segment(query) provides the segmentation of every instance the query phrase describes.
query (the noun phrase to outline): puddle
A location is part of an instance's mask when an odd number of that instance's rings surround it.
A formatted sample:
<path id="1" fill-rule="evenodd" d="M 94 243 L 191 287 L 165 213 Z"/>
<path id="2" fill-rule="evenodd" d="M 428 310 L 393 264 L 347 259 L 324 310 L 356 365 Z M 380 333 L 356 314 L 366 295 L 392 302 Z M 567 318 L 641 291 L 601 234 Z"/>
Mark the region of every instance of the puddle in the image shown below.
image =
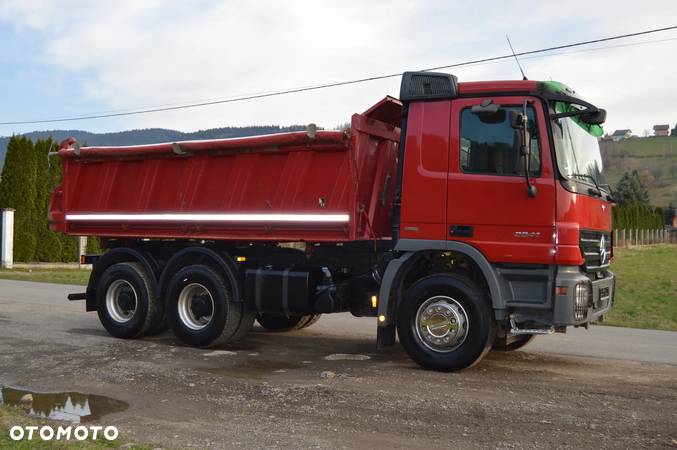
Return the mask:
<path id="1" fill-rule="evenodd" d="M 76 423 L 82 423 L 96 421 L 108 414 L 125 411 L 130 406 L 125 402 L 100 395 L 88 395 L 74 392 L 56 393 L 40 393 L 7 387 L 0 387 L 0 404 L 23 407 L 33 417 Z M 32 395 L 32 402 L 22 401 L 22 397 L 28 394 Z"/>
<path id="2" fill-rule="evenodd" d="M 268 375 L 272 375 L 286 372 L 286 371 L 300 368 L 302 364 L 278 361 L 260 360 L 254 360 L 250 361 L 245 361 L 232 366 L 202 369 L 206 372 L 219 375 L 236 378 L 253 379 L 259 379 Z"/>

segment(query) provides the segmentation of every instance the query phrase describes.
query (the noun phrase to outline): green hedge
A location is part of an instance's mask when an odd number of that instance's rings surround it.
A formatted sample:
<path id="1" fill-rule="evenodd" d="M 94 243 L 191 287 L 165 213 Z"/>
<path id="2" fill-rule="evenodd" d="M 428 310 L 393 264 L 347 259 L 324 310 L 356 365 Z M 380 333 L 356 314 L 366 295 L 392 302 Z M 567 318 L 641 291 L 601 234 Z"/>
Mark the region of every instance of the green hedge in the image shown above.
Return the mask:
<path id="1" fill-rule="evenodd" d="M 664 225 L 664 214 L 662 208 L 655 208 L 651 206 L 639 204 L 631 204 L 623 206 L 615 206 L 612 211 L 613 221 L 613 228 L 618 229 L 662 229 Z"/>
<path id="2" fill-rule="evenodd" d="M 14 253 L 14 260 L 18 262 L 77 262 L 77 238 L 49 231 L 47 214 L 50 197 L 54 189 L 61 181 L 61 167 L 59 158 L 53 158 L 48 163 L 48 153 L 58 147 L 52 139 L 39 140 L 34 143 L 24 136 L 13 136 L 9 141 L 4 165 L 0 181 L 0 208 L 15 208 Z M 92 248 L 99 248 L 98 239 L 92 239 Z"/>
<path id="3" fill-rule="evenodd" d="M 14 259 L 18 261 L 32 261 L 36 252 L 37 238 L 35 231 L 35 202 L 37 194 L 37 161 L 32 141 L 22 136 L 13 136 L 8 143 L 6 155 L 0 182 L 0 208 L 15 208 L 14 249 Z"/>

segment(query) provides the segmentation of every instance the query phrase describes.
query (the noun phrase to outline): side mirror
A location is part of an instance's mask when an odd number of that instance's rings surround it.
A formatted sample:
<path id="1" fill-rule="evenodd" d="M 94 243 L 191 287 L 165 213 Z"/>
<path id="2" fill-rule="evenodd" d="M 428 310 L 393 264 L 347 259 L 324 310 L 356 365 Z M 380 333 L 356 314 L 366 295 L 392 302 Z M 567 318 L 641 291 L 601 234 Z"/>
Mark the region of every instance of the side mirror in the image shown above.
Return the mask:
<path id="1" fill-rule="evenodd" d="M 509 112 L 510 124 L 513 129 L 518 130 L 525 128 L 525 118 L 522 113 L 512 108 Z"/>
<path id="2" fill-rule="evenodd" d="M 602 109 L 598 109 L 593 111 L 586 111 L 581 114 L 581 120 L 585 123 L 589 125 L 601 125 L 605 122 L 606 118 L 606 110 Z"/>
<path id="3" fill-rule="evenodd" d="M 514 139 L 514 144 L 519 150 L 520 157 L 529 157 L 530 153 L 530 148 L 531 134 L 527 125 L 528 121 L 527 116 L 515 110 L 510 110 L 510 119 L 511 127 L 515 130 Z"/>
<path id="4" fill-rule="evenodd" d="M 510 110 L 510 121 L 511 127 L 515 130 L 514 137 L 514 144 L 519 150 L 520 157 L 524 159 L 524 174 L 527 186 L 527 190 L 529 197 L 535 197 L 537 193 L 537 189 L 530 181 L 530 164 L 531 158 L 530 154 L 531 140 L 531 134 L 528 126 L 527 103 L 525 100 L 523 111 Z"/>

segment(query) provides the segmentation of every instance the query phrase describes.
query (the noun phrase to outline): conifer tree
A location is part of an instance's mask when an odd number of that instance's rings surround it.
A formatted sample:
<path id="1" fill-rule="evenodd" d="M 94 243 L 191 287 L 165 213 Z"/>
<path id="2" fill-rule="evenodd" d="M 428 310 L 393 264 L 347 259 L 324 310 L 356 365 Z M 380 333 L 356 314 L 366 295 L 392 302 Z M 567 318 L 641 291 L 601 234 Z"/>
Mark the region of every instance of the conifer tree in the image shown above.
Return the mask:
<path id="1" fill-rule="evenodd" d="M 77 237 L 68 235 L 61 233 L 56 233 L 61 246 L 59 260 L 65 262 L 72 262 L 77 261 Z M 61 159 L 58 157 L 54 157 L 50 159 L 49 172 L 49 181 L 50 185 L 49 189 L 50 195 L 54 190 L 62 181 L 62 168 Z"/>
<path id="2" fill-rule="evenodd" d="M 37 165 L 35 208 L 36 221 L 35 222 L 35 235 L 37 240 L 36 253 L 36 260 L 41 261 L 54 262 L 63 260 L 63 248 L 62 239 L 59 234 L 49 230 L 48 217 L 48 208 L 51 195 L 53 188 L 50 171 L 50 162 L 53 163 L 55 158 L 48 162 L 48 153 L 54 150 L 56 146 L 55 142 L 50 138 L 46 140 L 38 140 L 34 146 L 36 155 Z"/>
<path id="3" fill-rule="evenodd" d="M 616 189 L 615 196 L 619 205 L 623 206 L 632 204 L 647 205 L 649 204 L 649 198 L 648 191 L 642 182 L 636 169 L 631 173 L 626 172 L 618 183 Z"/>
<path id="4" fill-rule="evenodd" d="M 32 141 L 22 136 L 12 136 L 8 144 L 0 185 L 0 208 L 15 208 L 14 251 L 14 261 L 30 262 L 34 260 L 36 247 L 35 226 L 35 208 L 37 163 Z"/>

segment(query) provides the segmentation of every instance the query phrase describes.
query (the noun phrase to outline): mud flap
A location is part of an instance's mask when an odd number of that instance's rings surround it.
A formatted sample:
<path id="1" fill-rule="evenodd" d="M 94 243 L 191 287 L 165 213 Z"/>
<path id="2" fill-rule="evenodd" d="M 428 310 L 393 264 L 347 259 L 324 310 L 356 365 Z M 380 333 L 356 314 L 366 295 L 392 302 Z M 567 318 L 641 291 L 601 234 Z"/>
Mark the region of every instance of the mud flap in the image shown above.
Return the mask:
<path id="1" fill-rule="evenodd" d="M 395 324 L 391 324 L 386 326 L 377 328 L 377 350 L 383 350 L 387 347 L 395 346 L 396 336 L 396 328 Z"/>

